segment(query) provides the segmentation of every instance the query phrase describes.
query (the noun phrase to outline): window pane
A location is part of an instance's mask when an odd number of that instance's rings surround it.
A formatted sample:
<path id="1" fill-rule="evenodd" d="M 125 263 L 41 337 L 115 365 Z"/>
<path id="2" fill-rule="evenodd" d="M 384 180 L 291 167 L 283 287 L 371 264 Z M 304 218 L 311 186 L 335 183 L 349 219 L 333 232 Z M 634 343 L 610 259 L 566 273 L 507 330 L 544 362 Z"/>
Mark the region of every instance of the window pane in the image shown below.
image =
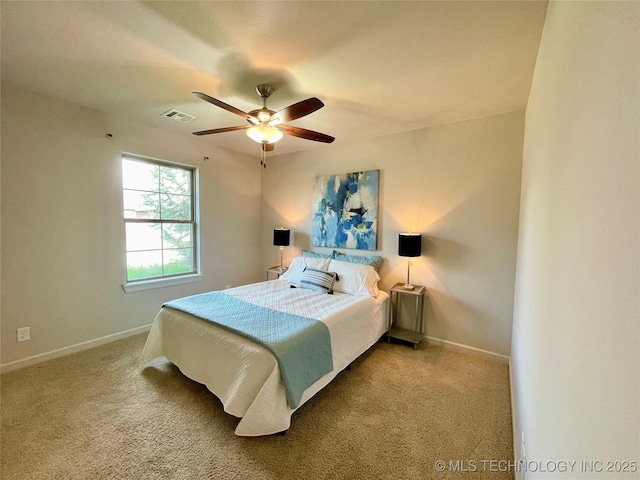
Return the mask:
<path id="1" fill-rule="evenodd" d="M 127 279 L 132 280 L 163 276 L 162 259 L 162 252 L 158 250 L 154 251 L 134 252 L 127 252 Z"/>
<path id="2" fill-rule="evenodd" d="M 192 248 L 192 224 L 163 224 L 163 232 L 162 236 L 163 244 L 162 249 Z"/>
<path id="3" fill-rule="evenodd" d="M 122 156 L 123 187 L 123 200 L 126 238 L 127 280 L 140 280 L 195 272 L 194 259 L 197 255 L 194 216 L 195 203 L 194 186 L 194 170 L 185 167 L 173 166 L 152 160 L 129 158 Z"/>
<path id="4" fill-rule="evenodd" d="M 159 166 L 143 162 L 127 159 L 123 159 L 122 165 L 123 177 L 123 188 L 127 189 L 153 191 L 158 192 L 159 190 Z"/>
<path id="5" fill-rule="evenodd" d="M 160 224 L 134 223 L 126 223 L 126 248 L 127 252 L 143 250 L 162 250 L 161 231 Z"/>
<path id="6" fill-rule="evenodd" d="M 124 218 L 151 219 L 160 219 L 160 200 L 159 202 L 160 196 L 158 193 L 153 193 L 130 190 L 123 190 L 124 208 Z"/>
<path id="7" fill-rule="evenodd" d="M 163 194 L 161 196 L 161 218 L 169 220 L 191 220 L 191 197 L 187 196 L 171 194 Z"/>
<path id="8" fill-rule="evenodd" d="M 164 275 L 172 275 L 182 273 L 188 273 L 194 271 L 192 255 L 192 249 L 188 248 L 183 249 L 167 250 L 164 251 Z"/>
<path id="9" fill-rule="evenodd" d="M 191 195 L 191 172 L 187 170 L 177 168 L 165 167 L 160 167 L 160 190 L 165 193 L 170 193 L 186 195 Z"/>

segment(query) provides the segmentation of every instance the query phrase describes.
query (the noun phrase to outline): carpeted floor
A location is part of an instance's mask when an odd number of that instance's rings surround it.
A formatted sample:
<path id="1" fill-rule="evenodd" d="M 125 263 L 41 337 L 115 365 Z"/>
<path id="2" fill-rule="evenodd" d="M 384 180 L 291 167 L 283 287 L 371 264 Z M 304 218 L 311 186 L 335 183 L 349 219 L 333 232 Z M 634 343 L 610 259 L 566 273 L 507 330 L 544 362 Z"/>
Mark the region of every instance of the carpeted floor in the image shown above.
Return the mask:
<path id="1" fill-rule="evenodd" d="M 31 479 L 383 479 L 512 478 L 511 472 L 502 472 L 482 460 L 513 460 L 507 365 L 422 344 L 417 351 L 403 344 L 378 343 L 293 415 L 291 428 L 282 436 L 244 438 L 233 435 L 238 419 L 224 413 L 220 402 L 202 386 L 182 376 L 177 368 L 162 358 L 146 364 L 138 359 L 147 336 L 143 334 L 6 374 L 1 376 L 1 479 Z M 445 460 L 444 471 L 438 472 L 437 460 Z"/>

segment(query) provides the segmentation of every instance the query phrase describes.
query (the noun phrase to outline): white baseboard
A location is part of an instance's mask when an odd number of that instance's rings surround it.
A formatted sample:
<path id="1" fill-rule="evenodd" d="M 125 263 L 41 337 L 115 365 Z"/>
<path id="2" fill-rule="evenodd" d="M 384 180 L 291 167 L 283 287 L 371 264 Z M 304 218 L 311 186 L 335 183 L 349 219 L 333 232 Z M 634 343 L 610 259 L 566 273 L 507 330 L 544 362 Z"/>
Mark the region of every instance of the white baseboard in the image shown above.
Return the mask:
<path id="1" fill-rule="evenodd" d="M 0 365 L 0 373 L 4 373 L 46 361 L 52 359 L 67 355 L 91 348 L 108 343 L 141 333 L 150 331 L 152 324 L 148 324 L 143 326 L 91 340 L 29 357 L 6 363 Z"/>
<path id="2" fill-rule="evenodd" d="M 134 335 L 150 331 L 152 324 L 148 324 L 143 326 L 80 343 L 66 347 L 10 362 L 0 365 L 0 374 L 32 365 L 108 343 Z M 485 350 L 429 336 L 424 336 L 429 344 L 442 346 L 448 349 L 458 351 L 464 353 L 478 355 L 500 361 L 502 363 L 510 363 L 510 357 Z"/>
<path id="3" fill-rule="evenodd" d="M 429 336 L 425 336 L 425 338 L 429 344 L 442 346 L 448 349 L 464 353 L 482 356 L 488 358 L 507 364 L 510 362 L 510 357 L 508 356 L 473 347 Z"/>
<path id="4" fill-rule="evenodd" d="M 524 459 L 522 453 L 522 430 L 519 415 L 518 397 L 516 392 L 514 370 L 510 359 L 509 364 L 510 399 L 511 403 L 512 425 L 513 446 L 514 456 L 513 460 L 515 464 Z M 514 480 L 524 480 L 524 472 L 517 468 L 514 476 Z"/>

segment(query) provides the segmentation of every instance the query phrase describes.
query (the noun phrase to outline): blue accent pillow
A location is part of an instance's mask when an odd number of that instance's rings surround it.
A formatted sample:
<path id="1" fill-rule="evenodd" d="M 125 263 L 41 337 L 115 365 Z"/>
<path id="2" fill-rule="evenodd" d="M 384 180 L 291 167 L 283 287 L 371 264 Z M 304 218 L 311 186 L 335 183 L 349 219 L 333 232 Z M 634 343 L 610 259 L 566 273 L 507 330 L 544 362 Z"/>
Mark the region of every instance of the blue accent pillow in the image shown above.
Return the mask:
<path id="1" fill-rule="evenodd" d="M 302 250 L 302 255 L 303 257 L 314 258 L 333 258 L 333 254 L 327 254 L 316 252 L 308 251 L 306 250 Z"/>
<path id="2" fill-rule="evenodd" d="M 371 256 L 349 255 L 340 252 L 334 249 L 333 254 L 333 259 L 340 261 L 351 263 L 367 265 L 372 266 L 377 272 L 383 261 L 383 256 Z"/>
<path id="3" fill-rule="evenodd" d="M 336 273 L 307 267 L 303 270 L 300 287 L 320 291 L 324 293 L 333 294 L 332 286 L 336 277 Z"/>

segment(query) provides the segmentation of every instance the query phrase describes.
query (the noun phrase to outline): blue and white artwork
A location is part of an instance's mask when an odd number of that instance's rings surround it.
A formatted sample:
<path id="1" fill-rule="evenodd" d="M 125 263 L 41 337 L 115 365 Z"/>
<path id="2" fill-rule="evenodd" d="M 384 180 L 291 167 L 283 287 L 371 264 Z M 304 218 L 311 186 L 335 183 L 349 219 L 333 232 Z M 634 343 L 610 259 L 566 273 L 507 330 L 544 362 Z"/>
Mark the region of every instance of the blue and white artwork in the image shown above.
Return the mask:
<path id="1" fill-rule="evenodd" d="M 333 175 L 316 177 L 314 181 L 313 202 L 312 245 L 316 247 L 329 247 L 370 250 L 376 250 L 377 244 L 378 193 L 379 175 L 379 170 L 373 170 L 339 175 Z"/>

